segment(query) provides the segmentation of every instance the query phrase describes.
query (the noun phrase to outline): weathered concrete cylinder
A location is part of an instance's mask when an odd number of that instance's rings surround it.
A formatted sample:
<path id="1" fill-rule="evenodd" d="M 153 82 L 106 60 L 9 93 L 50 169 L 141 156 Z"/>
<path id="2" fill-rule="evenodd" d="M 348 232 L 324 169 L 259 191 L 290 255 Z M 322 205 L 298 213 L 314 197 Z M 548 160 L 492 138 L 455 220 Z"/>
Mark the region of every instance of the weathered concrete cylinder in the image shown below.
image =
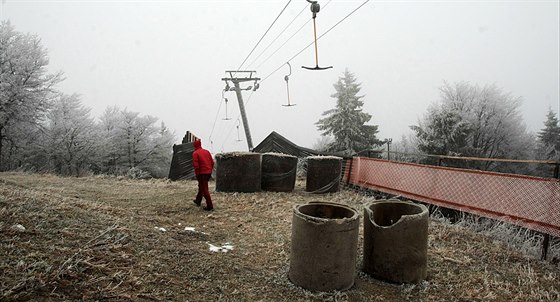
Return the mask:
<path id="1" fill-rule="evenodd" d="M 342 165 L 342 158 L 333 156 L 311 156 L 306 158 L 307 160 L 307 167 L 306 190 L 307 192 L 316 193 L 328 193 L 337 192 L 339 189 L 340 177 Z"/>
<path id="2" fill-rule="evenodd" d="M 223 192 L 257 192 L 261 190 L 261 153 L 241 152 L 232 152 L 228 153 L 216 154 L 216 191 Z"/>
<path id="3" fill-rule="evenodd" d="M 354 284 L 357 252 L 359 221 L 358 212 L 348 206 L 327 202 L 313 202 L 306 204 L 294 206 L 293 211 L 289 279 L 295 284 L 309 290 L 318 291 L 347 290 Z"/>
<path id="4" fill-rule="evenodd" d="M 414 283 L 424 280 L 427 275 L 427 257 L 429 213 L 427 208 L 423 205 L 410 202 L 395 200 L 379 200 L 369 202 L 364 205 L 364 248 L 363 271 L 378 279 L 399 283 Z"/>
<path id="5" fill-rule="evenodd" d="M 297 165 L 297 157 L 289 155 L 277 153 L 266 153 L 262 155 L 262 176 L 261 187 L 263 191 L 285 192 L 289 192 L 293 191 L 295 185 Z"/>

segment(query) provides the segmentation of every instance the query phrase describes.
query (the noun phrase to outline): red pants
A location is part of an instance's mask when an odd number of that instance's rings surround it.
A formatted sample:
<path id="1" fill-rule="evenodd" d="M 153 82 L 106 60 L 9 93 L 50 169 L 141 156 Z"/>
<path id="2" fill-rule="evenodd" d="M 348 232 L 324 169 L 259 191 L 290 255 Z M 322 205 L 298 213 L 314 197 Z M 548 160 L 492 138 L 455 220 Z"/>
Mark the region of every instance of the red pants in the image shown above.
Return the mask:
<path id="1" fill-rule="evenodd" d="M 211 198 L 208 187 L 208 182 L 211 176 L 211 174 L 199 174 L 198 176 L 197 174 L 198 188 L 198 192 L 196 198 L 196 202 L 201 202 L 203 196 L 206 201 L 206 206 L 209 208 L 213 208 L 213 204 L 212 203 Z"/>

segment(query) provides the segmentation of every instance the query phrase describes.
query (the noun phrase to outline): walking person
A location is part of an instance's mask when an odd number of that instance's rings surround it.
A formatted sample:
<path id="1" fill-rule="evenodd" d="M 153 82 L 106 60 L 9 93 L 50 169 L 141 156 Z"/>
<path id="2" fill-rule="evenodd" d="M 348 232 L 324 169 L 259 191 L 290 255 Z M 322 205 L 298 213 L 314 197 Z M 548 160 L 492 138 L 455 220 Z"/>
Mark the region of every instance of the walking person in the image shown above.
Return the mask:
<path id="1" fill-rule="evenodd" d="M 202 148 L 200 140 L 195 140 L 193 144 L 195 150 L 193 153 L 193 157 L 192 161 L 198 183 L 198 192 L 196 198 L 193 202 L 198 206 L 200 206 L 202 201 L 202 196 L 206 201 L 206 205 L 203 209 L 207 211 L 213 210 L 213 206 L 210 194 L 208 188 L 208 182 L 210 178 L 213 169 L 214 163 L 212 156 L 208 150 Z"/>

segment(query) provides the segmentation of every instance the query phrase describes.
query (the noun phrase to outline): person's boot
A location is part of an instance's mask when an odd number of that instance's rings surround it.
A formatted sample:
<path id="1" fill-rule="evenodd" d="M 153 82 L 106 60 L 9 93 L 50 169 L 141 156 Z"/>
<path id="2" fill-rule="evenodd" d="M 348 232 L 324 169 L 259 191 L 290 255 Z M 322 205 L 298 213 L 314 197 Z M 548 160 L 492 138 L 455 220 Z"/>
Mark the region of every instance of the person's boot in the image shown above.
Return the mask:
<path id="1" fill-rule="evenodd" d="M 201 201 L 197 201 L 196 198 L 194 201 L 193 199 L 193 203 L 197 206 L 200 206 L 201 205 Z"/>
<path id="2" fill-rule="evenodd" d="M 203 209 L 203 210 L 208 211 L 212 211 L 213 209 L 213 205 L 211 201 L 207 201 L 206 204 L 205 208 L 204 206 Z"/>

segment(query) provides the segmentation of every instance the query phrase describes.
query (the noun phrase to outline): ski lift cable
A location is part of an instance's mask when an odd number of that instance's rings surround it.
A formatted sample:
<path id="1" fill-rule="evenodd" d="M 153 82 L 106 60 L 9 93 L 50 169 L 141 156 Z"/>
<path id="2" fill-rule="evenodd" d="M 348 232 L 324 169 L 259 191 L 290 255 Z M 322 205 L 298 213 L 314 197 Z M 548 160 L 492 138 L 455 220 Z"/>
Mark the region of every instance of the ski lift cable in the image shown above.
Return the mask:
<path id="1" fill-rule="evenodd" d="M 250 52 L 237 69 L 237 70 L 241 70 L 242 67 L 251 55 L 273 26 L 291 2 L 293 0 L 289 0 L 282 10 L 281 11 L 276 18 L 268 28 L 263 35 Z"/>
<path id="2" fill-rule="evenodd" d="M 311 18 L 310 18 L 295 32 L 279 47 L 262 62 L 254 69 L 258 69 L 265 63 L 275 54 L 281 49 L 282 49 L 287 42 L 288 42 L 298 33 L 313 19 Z M 327 7 L 332 0 L 330 0 L 324 5 L 323 10 Z"/>
<path id="3" fill-rule="evenodd" d="M 222 105 L 222 101 L 224 97 L 225 90 L 222 90 L 222 100 L 221 98 L 220 103 L 218 109 L 216 113 L 215 119 L 213 123 L 213 124 L 209 138 L 210 141 L 212 141 L 212 137 L 215 129 L 216 123 L 217 122 L 220 111 Z"/>
<path id="4" fill-rule="evenodd" d="M 289 23 L 275 38 L 271 41 L 255 59 L 248 65 L 248 69 L 250 69 L 250 66 L 253 66 L 258 59 L 272 46 L 274 42 L 276 42 L 281 35 L 291 26 L 294 22 L 305 10 L 308 6 L 307 3 L 303 8 Z"/>
<path id="5" fill-rule="evenodd" d="M 317 40 L 318 40 L 324 36 L 341 23 L 358 10 L 371 0 L 365 0 L 364 2 L 339 21 L 326 31 L 317 38 Z M 304 51 L 315 43 L 315 40 L 314 40 L 301 50 L 289 59 L 286 61 L 291 61 L 298 56 Z M 261 84 L 272 75 L 282 68 L 285 64 L 284 63 L 281 65 L 276 69 L 261 80 Z"/>
<path id="6" fill-rule="evenodd" d="M 318 40 L 324 36 L 337 26 L 344 21 L 371 0 L 366 0 L 352 11 L 322 34 L 316 39 Z M 287 62 L 291 61 L 312 45 L 314 46 L 315 40 L 306 46 L 300 51 L 290 58 Z M 261 84 L 267 79 L 283 67 L 286 63 L 283 63 L 276 69 L 265 77 L 260 81 Z M 222 143 L 222 150 L 226 140 L 228 139 L 235 126 L 232 126 L 229 131 Z M 252 96 L 254 91 L 251 92 L 248 98 L 245 102 L 246 106 L 250 100 Z M 238 113 L 237 121 L 241 117 Z M 310 19 L 306 24 L 312 20 Z"/>

